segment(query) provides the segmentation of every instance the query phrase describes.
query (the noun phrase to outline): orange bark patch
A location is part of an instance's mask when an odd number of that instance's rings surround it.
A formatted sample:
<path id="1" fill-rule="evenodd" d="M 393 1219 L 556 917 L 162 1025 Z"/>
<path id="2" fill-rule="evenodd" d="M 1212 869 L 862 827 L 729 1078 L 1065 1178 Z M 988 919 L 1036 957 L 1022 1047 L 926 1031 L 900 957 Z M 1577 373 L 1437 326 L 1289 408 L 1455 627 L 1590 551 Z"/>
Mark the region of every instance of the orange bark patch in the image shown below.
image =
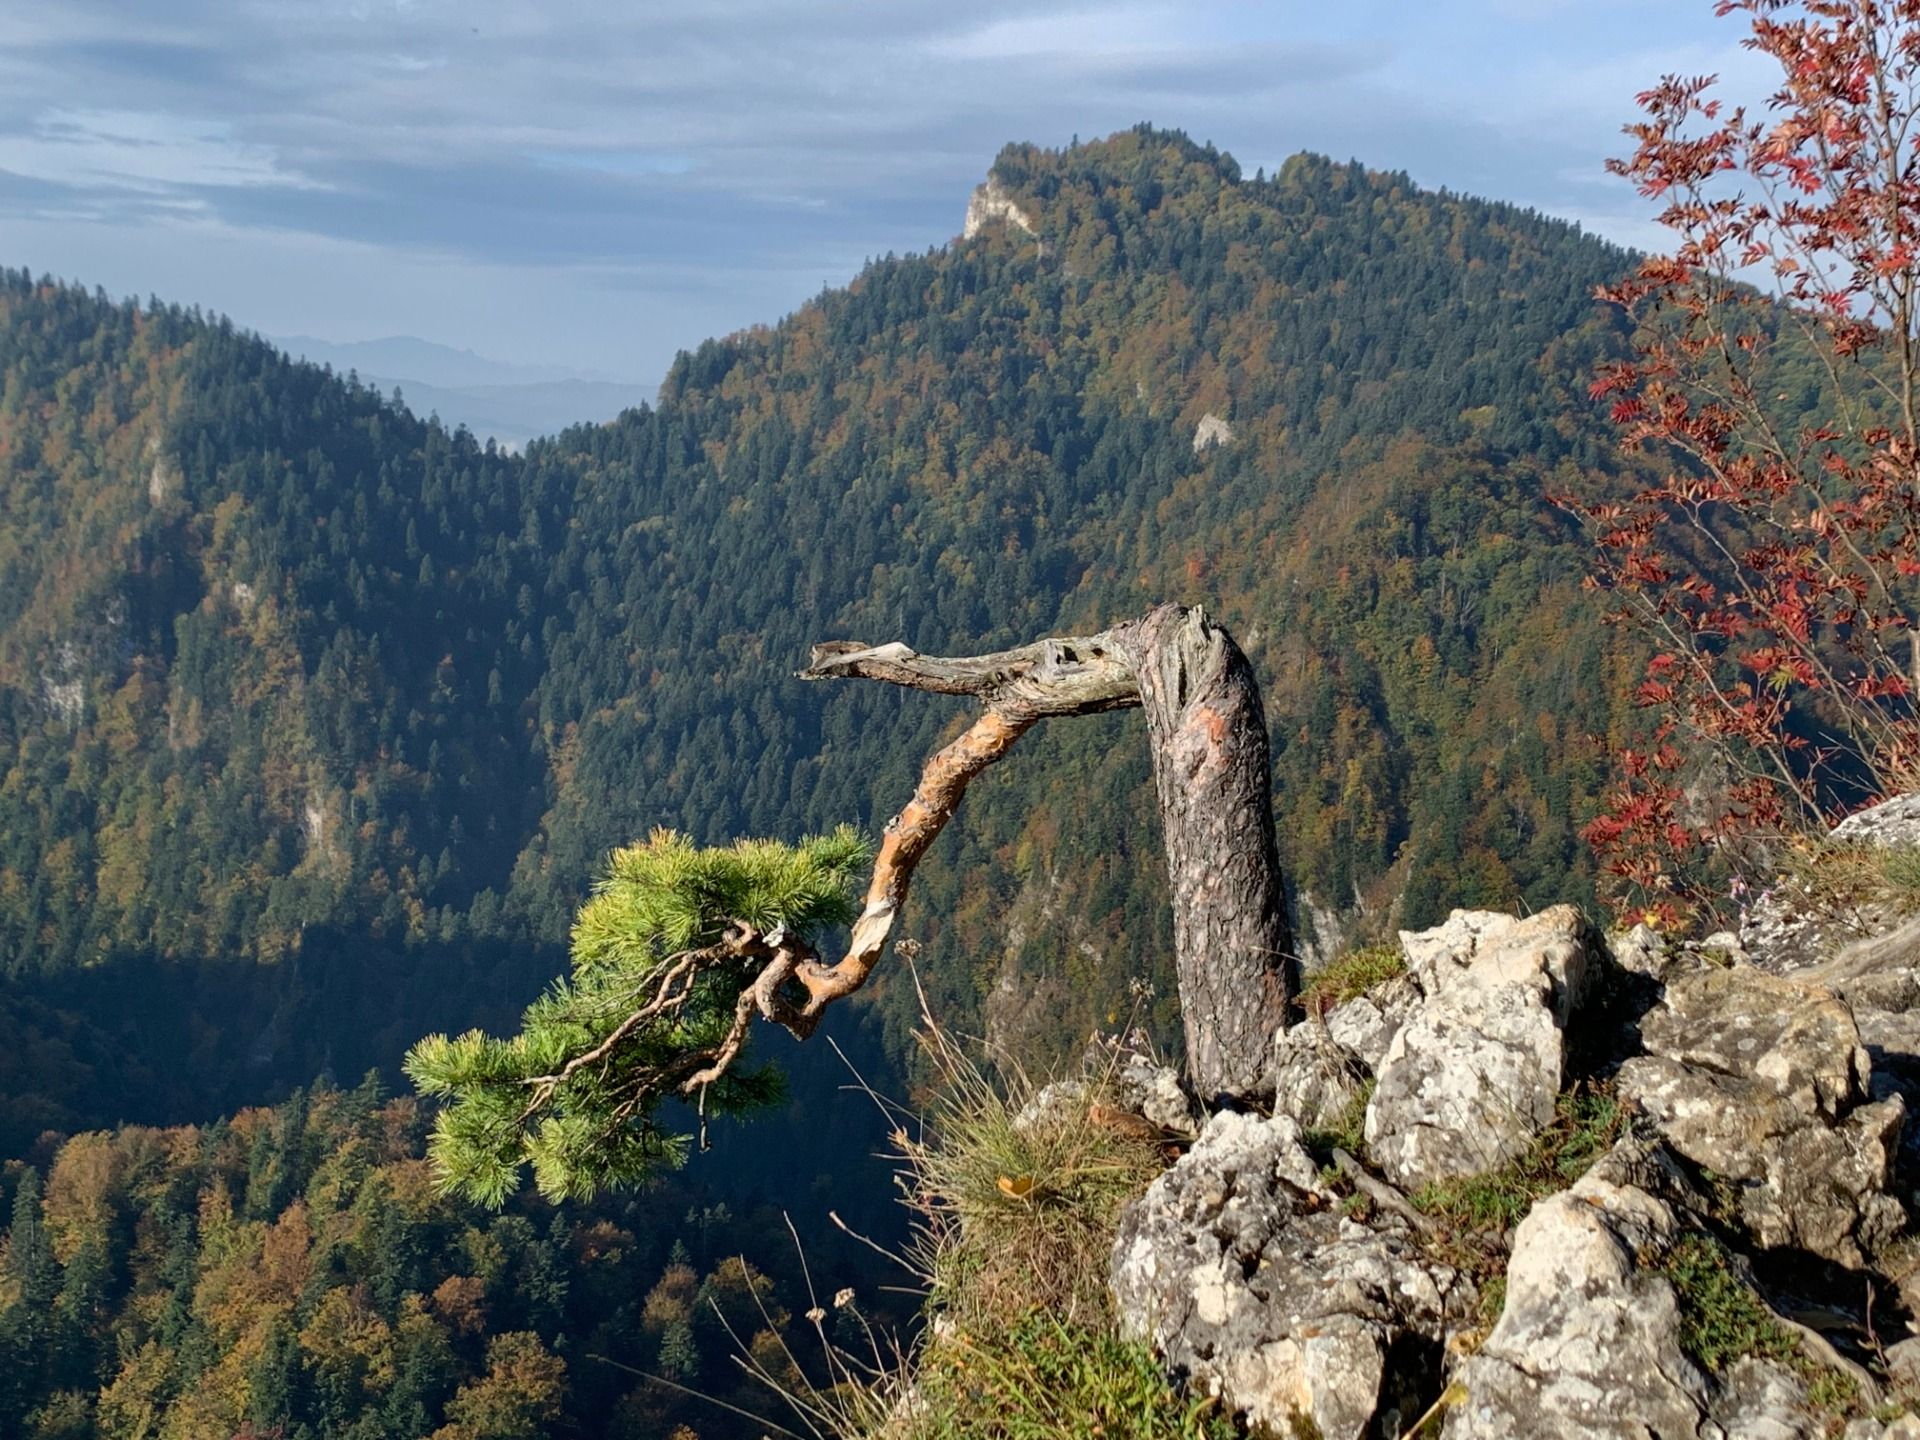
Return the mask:
<path id="1" fill-rule="evenodd" d="M 1224 742 L 1229 721 L 1225 714 L 1211 706 L 1198 706 L 1193 710 L 1187 723 L 1204 729 L 1211 744 L 1217 747 Z"/>

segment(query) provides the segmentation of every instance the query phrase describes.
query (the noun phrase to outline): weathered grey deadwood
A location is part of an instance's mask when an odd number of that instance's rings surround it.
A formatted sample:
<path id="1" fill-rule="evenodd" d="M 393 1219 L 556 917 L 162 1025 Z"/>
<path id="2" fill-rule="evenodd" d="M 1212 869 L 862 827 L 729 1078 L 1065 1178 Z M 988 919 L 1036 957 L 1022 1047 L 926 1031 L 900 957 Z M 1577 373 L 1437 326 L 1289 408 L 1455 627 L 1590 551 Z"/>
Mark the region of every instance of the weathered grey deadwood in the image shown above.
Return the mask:
<path id="1" fill-rule="evenodd" d="M 1199 610 L 1165 605 L 1117 631 L 1138 681 L 1146 718 L 1172 893 L 1176 961 L 1190 1076 L 1203 1095 L 1250 1092 L 1261 1080 L 1273 1034 L 1285 1022 L 1292 999 L 1293 965 L 1271 808 L 1269 747 L 1258 687 L 1246 657 L 1225 631 Z"/>
<path id="2" fill-rule="evenodd" d="M 817 646 L 801 679 L 865 678 L 928 691 L 978 697 L 984 710 L 967 732 L 928 761 L 914 797 L 887 827 L 864 908 L 845 956 L 836 964 L 802 963 L 794 975 L 807 991 L 806 1016 L 864 984 L 877 962 L 907 893 L 915 865 L 952 814 L 972 777 L 1006 753 L 1021 734 L 1042 718 L 1142 706 L 1146 717 L 1172 890 L 1176 955 L 1190 1075 L 1203 1094 L 1246 1094 L 1258 1087 L 1272 1033 L 1286 1022 L 1292 997 L 1291 950 L 1271 812 L 1269 753 L 1258 688 L 1247 660 L 1229 635 L 1200 609 L 1168 605 L 1098 635 L 1049 639 L 997 654 L 959 658 L 925 657 L 901 644 L 868 647 L 844 642 Z"/>

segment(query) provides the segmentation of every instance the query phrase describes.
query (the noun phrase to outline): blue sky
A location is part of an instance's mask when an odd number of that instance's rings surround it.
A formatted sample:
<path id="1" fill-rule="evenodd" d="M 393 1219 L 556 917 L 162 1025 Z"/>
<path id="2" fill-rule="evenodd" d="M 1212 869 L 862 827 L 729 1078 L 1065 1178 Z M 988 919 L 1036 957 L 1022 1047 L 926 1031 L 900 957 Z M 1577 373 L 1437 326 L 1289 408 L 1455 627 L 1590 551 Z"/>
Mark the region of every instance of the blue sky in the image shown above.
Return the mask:
<path id="1" fill-rule="evenodd" d="M 653 382 L 679 347 L 784 313 L 876 255 L 942 244 L 957 233 L 968 193 L 1006 140 L 1061 144 L 1150 120 L 1220 144 L 1250 172 L 1304 148 L 1411 172 L 1418 181 L 1534 205 L 1631 244 L 1654 239 L 1646 205 L 1601 169 L 1632 112 L 1631 96 L 1666 71 L 1720 72 L 1756 94 L 1763 74 L 1707 0 L 1391 0 L 1054 4 L 1004 0 L 896 0 L 885 4 L 606 0 L 0 0 L 0 260 L 110 289 L 203 304 L 261 331 L 349 341 L 406 332 L 519 363 Z"/>

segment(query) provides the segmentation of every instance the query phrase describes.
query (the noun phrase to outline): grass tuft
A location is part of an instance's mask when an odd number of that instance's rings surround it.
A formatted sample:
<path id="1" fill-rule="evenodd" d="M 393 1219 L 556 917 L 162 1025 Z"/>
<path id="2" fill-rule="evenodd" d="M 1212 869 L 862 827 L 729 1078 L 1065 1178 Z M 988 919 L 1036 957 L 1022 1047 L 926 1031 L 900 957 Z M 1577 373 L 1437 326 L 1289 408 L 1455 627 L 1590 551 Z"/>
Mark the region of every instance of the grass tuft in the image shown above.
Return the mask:
<path id="1" fill-rule="evenodd" d="M 1299 999 L 1302 1007 L 1308 1014 L 1323 1014 L 1345 1002 L 1359 997 L 1405 973 L 1407 968 L 1404 952 L 1397 943 L 1356 948 L 1333 960 L 1307 977 Z"/>
<path id="2" fill-rule="evenodd" d="M 1326 1128 L 1310 1129 L 1302 1133 L 1302 1143 L 1315 1160 L 1323 1165 L 1329 1163 L 1336 1148 L 1358 1157 L 1364 1150 L 1364 1129 L 1367 1110 L 1376 1086 L 1375 1078 L 1370 1077 L 1361 1083 L 1335 1122 Z"/>
<path id="3" fill-rule="evenodd" d="M 909 1205 L 916 1213 L 915 1267 L 929 1279 L 929 1306 L 968 1332 L 1041 1307 L 1074 1324 L 1097 1326 L 1109 1322 L 1107 1267 L 1119 1211 L 1166 1168 L 1159 1140 L 1103 1121 L 1099 1113 L 1110 1099 L 1096 1082 L 1030 1107 L 1037 1089 L 1020 1071 L 991 1075 L 947 1033 L 929 1025 L 921 1039 L 935 1075 L 935 1100 L 917 1136 L 901 1128 L 893 1138 L 906 1164 Z"/>
<path id="4" fill-rule="evenodd" d="M 915 1404 L 880 1433 L 884 1440 L 1231 1440 L 1241 1434 L 1212 1398 L 1181 1395 L 1170 1385 L 1145 1344 L 1118 1340 L 1110 1330 L 1071 1323 L 1036 1309 L 988 1337 L 960 1336 L 933 1345 L 921 1361 Z"/>
<path id="5" fill-rule="evenodd" d="M 1888 908 L 1901 915 L 1920 912 L 1920 848 L 1817 840 L 1790 847 L 1781 865 L 1781 880 L 1804 896 L 1806 905 L 1816 913 L 1844 920 L 1864 910 Z"/>
<path id="6" fill-rule="evenodd" d="M 1168 1158 L 1160 1140 L 1136 1127 L 1116 1123 L 1111 1096 L 1097 1078 L 1040 1092 L 1017 1067 L 990 1067 L 924 1015 L 919 1039 L 933 1071 L 932 1101 L 918 1125 L 898 1125 L 892 1140 L 904 1163 L 903 1192 L 915 1216 L 915 1239 L 902 1259 L 926 1287 L 928 1325 L 910 1353 L 876 1335 L 855 1355 L 820 1336 L 830 1383 L 798 1385 L 764 1373 L 814 1436 L 858 1440 L 1234 1440 L 1242 1434 L 1212 1399 L 1188 1394 L 1163 1373 L 1148 1346 L 1118 1337 L 1106 1277 L 1120 1210 L 1164 1170 Z M 809 1314 L 819 1328 L 826 1312 L 818 1304 Z"/>

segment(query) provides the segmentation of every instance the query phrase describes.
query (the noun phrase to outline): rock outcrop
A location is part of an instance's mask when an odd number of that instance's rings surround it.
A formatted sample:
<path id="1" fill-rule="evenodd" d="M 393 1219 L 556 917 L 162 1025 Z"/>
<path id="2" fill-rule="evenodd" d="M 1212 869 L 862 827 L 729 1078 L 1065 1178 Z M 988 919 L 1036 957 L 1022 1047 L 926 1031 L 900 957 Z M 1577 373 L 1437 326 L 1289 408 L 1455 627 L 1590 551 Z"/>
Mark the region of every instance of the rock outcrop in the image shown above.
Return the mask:
<path id="1" fill-rule="evenodd" d="M 1397 1216 L 1352 1219 L 1304 1146 L 1300 1128 L 1291 1118 L 1222 1113 L 1210 1120 L 1197 1143 L 1125 1214 L 1113 1254 L 1111 1279 L 1125 1334 L 1149 1341 L 1191 1383 L 1277 1435 L 1318 1433 L 1327 1440 L 1359 1440 L 1381 1428 L 1394 1435 L 1412 1424 L 1437 1387 L 1446 1340 L 1472 1314 L 1474 1291 L 1464 1276 L 1426 1253 L 1410 1223 Z"/>
<path id="2" fill-rule="evenodd" d="M 1235 432 L 1227 420 L 1213 413 L 1205 413 L 1198 422 L 1192 442 L 1193 453 L 1199 454 L 1213 447 L 1231 444 L 1235 438 Z"/>
<path id="3" fill-rule="evenodd" d="M 1462 911 L 1428 932 L 1402 935 L 1407 971 L 1277 1035 L 1268 1071 L 1270 1115 L 1224 1112 L 1122 1218 L 1109 1277 L 1124 1333 L 1150 1341 L 1172 1373 L 1273 1435 L 1401 1436 L 1425 1418 L 1450 1440 L 1516 1436 L 1684 1437 L 1688 1440 L 1920 1440 L 1920 1424 L 1896 1412 L 1920 1404 L 1920 1245 L 1910 1212 L 1920 1155 L 1909 1118 L 1920 1092 L 1920 923 L 1893 911 L 1821 954 L 1754 951 L 1747 931 L 1678 944 L 1643 926 L 1605 942 L 1568 906 L 1526 918 Z M 1854 843 L 1920 846 L 1920 799 L 1853 827 Z M 1598 1097 L 1612 1119 L 1570 1140 Z M 1364 1144 L 1348 1155 L 1360 1100 L 1365 1099 Z M 1483 1315 L 1480 1296 L 1505 1294 Z"/>
<path id="4" fill-rule="evenodd" d="M 1514 1237 L 1503 1314 L 1478 1350 L 1458 1367 L 1453 1377 L 1464 1397 L 1450 1409 L 1442 1434 L 1448 1440 L 1503 1440 L 1522 1435 L 1716 1440 L 1766 1436 L 1810 1440 L 1820 1433 L 1799 1380 L 1776 1363 L 1744 1360 L 1717 1384 L 1682 1350 L 1680 1298 L 1660 1267 L 1690 1224 L 1671 1204 L 1635 1184 L 1635 1170 L 1659 1169 L 1659 1158 L 1630 1143 L 1603 1161 L 1568 1190 L 1541 1200 L 1518 1226 Z"/>
<path id="5" fill-rule="evenodd" d="M 1900 1095 L 1872 1100 L 1870 1063 L 1851 1012 L 1832 993 L 1746 968 L 1702 967 L 1667 978 L 1661 1002 L 1640 1021 L 1640 1038 L 1646 1052 L 1619 1068 L 1618 1091 L 1676 1151 L 1717 1178 L 1744 1229 L 1760 1249 L 1798 1248 L 1854 1268 L 1904 1226 L 1906 1213 L 1887 1190 L 1906 1111 Z"/>
<path id="6" fill-rule="evenodd" d="M 962 239 L 972 239 L 990 223 L 999 222 L 1008 224 L 1030 236 L 1036 234 L 1033 224 L 995 176 L 990 176 L 970 194 L 963 224 Z"/>
<path id="7" fill-rule="evenodd" d="M 1568 1020 L 1589 992 L 1596 973 L 1597 940 L 1574 908 L 1562 905 L 1523 920 L 1486 912 L 1456 911 L 1446 924 L 1423 934 L 1403 935 L 1411 980 L 1424 999 L 1396 1031 L 1377 1067 L 1377 1084 L 1368 1110 L 1365 1135 L 1370 1154 L 1387 1175 L 1406 1189 L 1492 1169 L 1518 1155 L 1553 1117 L 1565 1074 Z"/>
<path id="8" fill-rule="evenodd" d="M 1093 1105 L 1142 1120 L 1167 1139 L 1193 1138 L 1200 1133 L 1204 1116 L 1197 1100 L 1178 1070 L 1160 1061 L 1147 1046 L 1143 1035 L 1096 1039 L 1081 1057 L 1082 1078 L 1055 1081 L 1037 1090 L 1014 1119 L 1016 1127 L 1033 1123 L 1041 1116 L 1061 1109 L 1084 1113 Z"/>

